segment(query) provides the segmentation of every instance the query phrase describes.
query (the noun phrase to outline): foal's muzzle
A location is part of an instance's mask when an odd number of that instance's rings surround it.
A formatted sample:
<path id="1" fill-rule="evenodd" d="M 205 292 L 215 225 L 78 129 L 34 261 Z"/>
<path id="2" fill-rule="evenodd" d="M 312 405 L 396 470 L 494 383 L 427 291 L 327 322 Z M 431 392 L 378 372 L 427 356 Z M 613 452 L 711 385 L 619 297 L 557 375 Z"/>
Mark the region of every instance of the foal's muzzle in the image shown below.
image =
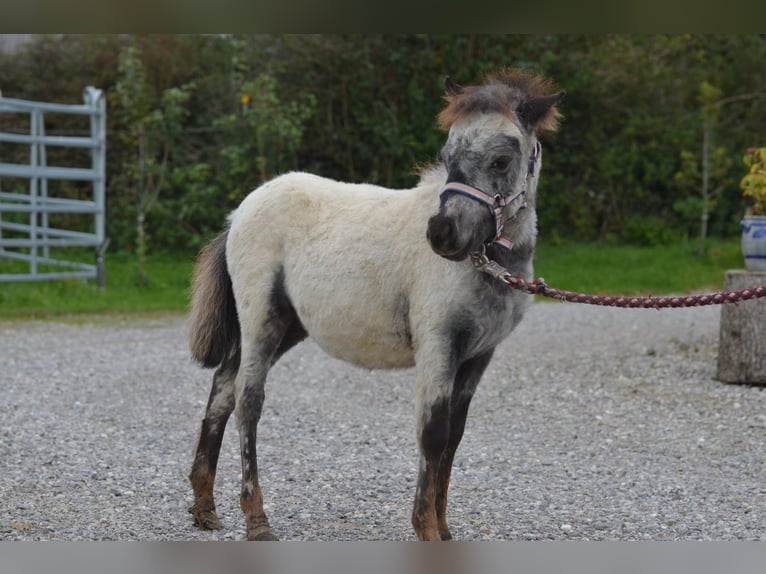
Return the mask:
<path id="1" fill-rule="evenodd" d="M 488 208 L 495 234 L 486 240 L 486 244 L 493 243 L 508 251 L 513 247 L 510 241 L 502 237 L 503 228 L 507 219 L 514 217 L 516 212 L 527 207 L 524 200 L 527 190 L 525 181 L 524 187 L 517 193 L 511 196 L 491 195 L 477 188 L 463 183 L 449 182 L 442 188 L 440 195 L 447 193 L 456 193 L 484 205 Z M 513 204 L 517 205 L 512 209 L 510 208 Z M 507 212 L 512 212 L 510 217 Z"/>
<path id="2" fill-rule="evenodd" d="M 461 205 L 470 207 L 471 211 L 487 209 L 481 215 L 483 222 L 479 225 L 479 220 L 474 217 L 470 219 L 473 223 L 462 222 L 467 228 L 461 230 L 458 222 L 466 217 L 454 214 L 446 215 L 441 211 L 428 220 L 427 238 L 434 252 L 441 256 L 454 261 L 464 260 L 483 245 L 495 244 L 506 250 L 511 248 L 512 244 L 508 239 L 501 237 L 509 206 L 514 202 L 518 202 L 517 210 L 524 205 L 522 192 L 509 199 L 499 196 L 491 196 L 474 187 L 459 183 L 447 183 L 441 191 L 443 201 L 447 194 L 455 194 L 473 201 L 462 201 Z"/>
<path id="3" fill-rule="evenodd" d="M 460 245 L 458 229 L 456 221 L 452 218 L 441 214 L 437 214 L 429 218 L 426 235 L 433 251 L 437 254 L 448 259 L 457 261 L 465 259 L 469 254 L 471 250 L 471 245 Z"/>

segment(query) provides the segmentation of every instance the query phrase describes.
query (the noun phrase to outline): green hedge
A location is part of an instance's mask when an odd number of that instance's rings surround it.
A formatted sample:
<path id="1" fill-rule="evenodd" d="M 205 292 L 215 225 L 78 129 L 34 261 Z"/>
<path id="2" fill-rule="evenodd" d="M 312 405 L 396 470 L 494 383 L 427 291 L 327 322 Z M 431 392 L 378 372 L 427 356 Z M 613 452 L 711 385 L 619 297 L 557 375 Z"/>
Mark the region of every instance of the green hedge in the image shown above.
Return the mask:
<path id="1" fill-rule="evenodd" d="M 545 143 L 545 172 L 540 184 L 540 232 L 547 237 L 653 244 L 698 235 L 701 210 L 703 111 L 707 111 L 711 127 L 710 232 L 721 237 L 735 234 L 744 205 L 737 183 L 745 171 L 741 159 L 745 148 L 763 144 L 766 122 L 766 39 L 756 35 L 591 36 L 563 35 L 501 36 L 478 35 L 290 36 L 42 36 L 19 53 L 0 55 L 0 88 L 6 97 L 79 103 L 84 85 L 106 89 L 109 107 L 108 172 L 108 231 L 114 250 L 137 250 L 136 217 L 144 209 L 149 250 L 194 250 L 220 229 L 229 210 L 264 179 L 295 168 L 350 181 L 368 181 L 396 187 L 415 184 L 414 166 L 434 161 L 444 138 L 433 121 L 441 106 L 445 74 L 464 84 L 476 83 L 488 72 L 506 65 L 550 75 L 568 94 L 561 107 L 565 117 L 560 133 Z M 146 89 L 126 98 L 126 48 L 137 56 Z M 51 122 L 49 133 L 72 131 L 74 127 Z M 156 201 L 146 204 L 146 186 L 156 185 Z M 0 115 L 1 129 L 27 129 L 11 125 L 12 118 Z M 4 158 L 27 152 L 7 147 L 0 150 Z M 139 141 L 144 144 L 140 164 Z"/>

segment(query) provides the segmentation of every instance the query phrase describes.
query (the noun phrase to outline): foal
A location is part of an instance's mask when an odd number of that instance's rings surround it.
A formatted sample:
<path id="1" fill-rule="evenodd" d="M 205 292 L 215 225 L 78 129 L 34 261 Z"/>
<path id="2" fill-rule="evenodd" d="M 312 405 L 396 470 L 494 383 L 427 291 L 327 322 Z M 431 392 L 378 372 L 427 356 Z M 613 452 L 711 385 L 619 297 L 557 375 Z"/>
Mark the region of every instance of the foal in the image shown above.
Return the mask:
<path id="1" fill-rule="evenodd" d="M 439 117 L 440 126 L 449 132 L 438 164 L 424 172 L 417 188 L 396 191 L 371 185 L 342 183 L 303 173 L 290 173 L 269 181 L 248 195 L 229 218 L 229 227 L 201 251 L 195 272 L 190 320 L 190 346 L 193 357 L 204 367 L 217 367 L 190 475 L 195 500 L 190 510 L 196 524 L 205 529 L 220 529 L 213 496 L 217 460 L 227 419 L 235 411 L 240 441 L 242 465 L 241 503 L 249 540 L 276 540 L 265 515 L 257 468 L 256 432 L 264 401 L 266 373 L 282 354 L 309 335 L 332 356 L 369 368 L 416 367 L 416 425 L 421 461 L 411 521 L 420 540 L 450 540 L 446 517 L 447 494 L 454 455 L 463 434 L 470 401 L 496 346 L 517 326 L 531 297 L 503 287 L 472 266 L 471 256 L 484 252 L 512 273 L 531 279 L 536 235 L 535 195 L 541 166 L 539 135 L 557 130 L 560 115 L 555 106 L 564 93 L 552 93 L 548 80 L 509 69 L 488 77 L 483 85 L 464 88 L 447 79 L 447 105 Z"/>

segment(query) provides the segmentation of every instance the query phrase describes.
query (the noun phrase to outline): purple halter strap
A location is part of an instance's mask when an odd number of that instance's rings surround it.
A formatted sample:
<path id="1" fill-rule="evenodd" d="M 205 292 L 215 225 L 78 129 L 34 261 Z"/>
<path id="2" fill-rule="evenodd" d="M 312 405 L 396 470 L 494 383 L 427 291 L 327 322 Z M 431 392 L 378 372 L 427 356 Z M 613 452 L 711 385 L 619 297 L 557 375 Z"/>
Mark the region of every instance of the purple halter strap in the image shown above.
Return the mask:
<path id="1" fill-rule="evenodd" d="M 494 221 L 496 233 L 490 242 L 506 250 L 510 250 L 513 245 L 511 241 L 501 236 L 506 219 L 505 214 L 505 208 L 523 197 L 527 191 L 527 180 L 534 175 L 536 161 L 541 156 L 541 144 L 537 142 L 532 156 L 529 161 L 528 170 L 521 190 L 512 196 L 491 195 L 473 186 L 458 182 L 447 182 L 440 191 L 440 196 L 447 192 L 456 193 L 485 204 L 489 209 Z M 523 202 L 519 210 L 526 207 L 526 202 Z"/>

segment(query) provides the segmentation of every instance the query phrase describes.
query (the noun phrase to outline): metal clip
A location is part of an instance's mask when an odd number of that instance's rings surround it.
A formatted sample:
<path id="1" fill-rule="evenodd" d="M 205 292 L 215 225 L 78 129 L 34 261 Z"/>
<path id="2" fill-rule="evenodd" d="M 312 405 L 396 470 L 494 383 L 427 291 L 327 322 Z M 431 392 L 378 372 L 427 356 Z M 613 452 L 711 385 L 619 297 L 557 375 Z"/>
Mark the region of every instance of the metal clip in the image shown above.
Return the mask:
<path id="1" fill-rule="evenodd" d="M 504 276 L 508 274 L 507 270 L 496 262 L 488 258 L 486 254 L 486 247 L 482 245 L 481 250 L 471 254 L 472 263 L 476 269 L 491 276 L 495 279 L 500 280 Z"/>
<path id="2" fill-rule="evenodd" d="M 484 266 L 490 262 L 486 254 L 486 246 L 482 243 L 480 250 L 470 254 L 471 260 L 475 268 L 480 269 Z"/>

